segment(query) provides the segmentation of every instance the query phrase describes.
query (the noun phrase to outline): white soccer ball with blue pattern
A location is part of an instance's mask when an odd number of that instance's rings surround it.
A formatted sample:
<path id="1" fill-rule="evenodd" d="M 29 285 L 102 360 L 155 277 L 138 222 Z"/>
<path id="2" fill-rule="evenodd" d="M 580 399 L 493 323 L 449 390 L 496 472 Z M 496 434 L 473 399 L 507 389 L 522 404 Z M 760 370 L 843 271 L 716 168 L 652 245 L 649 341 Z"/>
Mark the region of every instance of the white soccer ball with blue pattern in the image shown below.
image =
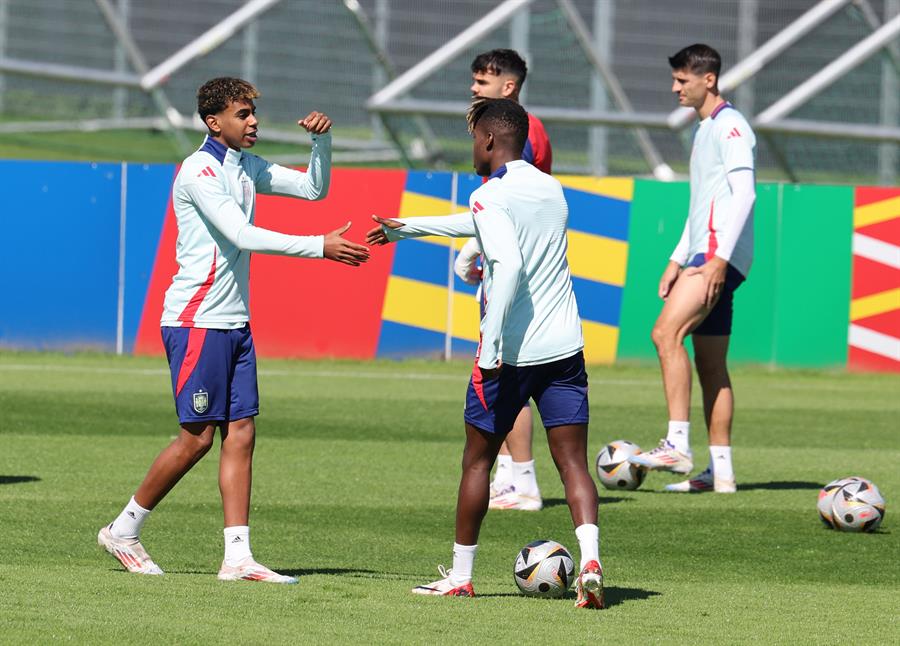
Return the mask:
<path id="1" fill-rule="evenodd" d="M 885 501 L 877 487 L 869 481 L 860 479 L 844 485 L 835 492 L 832 504 L 832 518 L 835 528 L 842 531 L 861 532 L 871 532 L 876 530 L 882 522 L 885 512 Z"/>
<path id="2" fill-rule="evenodd" d="M 600 482 L 605 488 L 613 490 L 635 490 L 643 483 L 647 471 L 646 467 L 629 463 L 628 458 L 633 455 L 641 453 L 640 447 L 632 442 L 624 440 L 616 440 L 603 447 L 598 454 L 596 460 L 596 471 Z"/>
<path id="3" fill-rule="evenodd" d="M 566 548 L 557 542 L 549 540 L 537 540 L 523 547 L 518 554 L 514 566 L 514 579 L 521 592 L 527 596 L 551 598 L 564 596 L 575 578 L 573 558 Z"/>

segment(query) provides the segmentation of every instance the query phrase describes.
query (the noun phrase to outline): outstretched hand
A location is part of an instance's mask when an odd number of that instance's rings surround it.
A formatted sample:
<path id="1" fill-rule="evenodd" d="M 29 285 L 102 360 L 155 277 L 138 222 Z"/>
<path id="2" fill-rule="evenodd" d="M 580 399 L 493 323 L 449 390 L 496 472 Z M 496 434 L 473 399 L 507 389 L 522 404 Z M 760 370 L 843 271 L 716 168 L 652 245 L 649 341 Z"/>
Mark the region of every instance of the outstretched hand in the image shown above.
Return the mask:
<path id="1" fill-rule="evenodd" d="M 348 222 L 347 224 L 325 235 L 323 255 L 327 259 L 353 266 L 357 266 L 369 260 L 369 249 L 365 246 L 354 243 L 341 237 L 350 229 L 352 223 Z"/>
<path id="2" fill-rule="evenodd" d="M 323 134 L 329 131 L 332 125 L 332 120 L 323 113 L 314 111 L 304 118 L 298 121 L 298 125 L 304 128 L 311 134 Z"/>
<path id="3" fill-rule="evenodd" d="M 394 219 L 386 219 L 372 214 L 372 219 L 380 225 L 368 231 L 366 235 L 366 243 L 372 245 L 384 245 L 391 242 L 388 238 L 384 228 L 385 227 L 392 229 L 398 229 L 406 225 Z"/>

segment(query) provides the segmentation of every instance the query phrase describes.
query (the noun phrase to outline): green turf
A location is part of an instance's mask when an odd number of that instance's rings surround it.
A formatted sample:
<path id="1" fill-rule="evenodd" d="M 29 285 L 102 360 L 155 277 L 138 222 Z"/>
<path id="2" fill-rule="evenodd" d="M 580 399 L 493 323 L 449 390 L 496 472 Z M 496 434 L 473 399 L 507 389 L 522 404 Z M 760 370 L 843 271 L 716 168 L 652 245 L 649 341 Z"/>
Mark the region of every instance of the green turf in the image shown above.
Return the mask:
<path id="1" fill-rule="evenodd" d="M 517 549 L 531 540 L 550 537 L 577 551 L 568 511 L 544 441 L 535 443 L 539 479 L 547 506 L 541 513 L 490 512 L 484 524 L 476 566 L 476 599 L 420 598 L 407 590 L 437 577 L 436 564 L 449 562 L 461 445 L 461 409 L 468 364 L 260 361 L 261 413 L 259 419 L 252 518 L 254 554 L 269 566 L 301 576 L 298 587 L 216 581 L 221 554 L 221 512 L 216 481 L 217 449 L 204 459 L 159 507 L 145 526 L 144 543 L 168 575 L 160 578 L 129 575 L 95 545 L 96 530 L 120 511 L 152 460 L 176 430 L 164 361 L 157 359 L 0 353 L 0 622 L 2 643 L 420 643 L 568 644 L 573 643 L 897 643 L 900 546 L 892 505 L 900 496 L 900 377 L 739 369 L 733 374 L 739 407 L 735 435 L 735 463 L 740 486 L 737 496 L 661 494 L 671 476 L 652 474 L 638 492 L 601 492 L 602 552 L 611 607 L 601 612 L 575 610 L 570 600 L 531 600 L 518 595 L 510 573 Z M 665 416 L 658 374 L 650 367 L 596 367 L 591 370 L 591 457 L 610 439 L 628 438 L 649 449 L 660 437 Z M 875 535 L 845 534 L 824 529 L 816 517 L 815 500 L 821 483 L 850 474 L 874 479 L 888 500 L 888 519 Z M 704 434 L 693 433 L 695 455 L 704 462 Z"/>

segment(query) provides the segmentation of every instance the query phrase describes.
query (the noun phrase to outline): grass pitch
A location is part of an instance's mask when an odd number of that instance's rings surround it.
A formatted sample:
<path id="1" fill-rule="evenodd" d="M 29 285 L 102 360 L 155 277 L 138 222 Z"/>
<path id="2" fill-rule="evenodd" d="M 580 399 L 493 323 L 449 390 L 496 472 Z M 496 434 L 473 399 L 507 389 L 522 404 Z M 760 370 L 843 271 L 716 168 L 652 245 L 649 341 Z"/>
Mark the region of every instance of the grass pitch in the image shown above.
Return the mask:
<path id="1" fill-rule="evenodd" d="M 409 593 L 411 587 L 437 578 L 436 564 L 449 564 L 462 438 L 461 411 L 469 364 L 260 361 L 261 399 L 251 521 L 254 553 L 262 563 L 302 578 L 298 587 L 216 581 L 222 553 L 221 510 L 216 480 L 217 449 L 210 453 L 154 512 L 144 529 L 144 544 L 167 574 L 157 578 L 127 574 L 96 545 L 96 531 L 119 511 L 177 427 L 163 359 L 0 353 L 0 643 L 85 643 L 499 643 L 898 643 L 897 583 L 900 579 L 900 541 L 894 505 L 900 500 L 900 377 L 740 369 L 733 371 L 738 407 L 734 442 L 739 491 L 735 496 L 666 494 L 660 490 L 676 477 L 652 473 L 638 492 L 601 492 L 601 549 L 610 608 L 601 612 L 575 610 L 571 600 L 535 600 L 519 596 L 511 576 L 516 550 L 538 537 L 559 540 L 577 555 L 577 544 L 561 487 L 540 432 L 536 433 L 536 461 L 546 507 L 542 512 L 489 512 L 483 527 L 475 574 L 476 599 L 423 598 Z M 663 434 L 666 417 L 658 374 L 653 367 L 593 367 L 591 372 L 591 458 L 608 440 L 630 439 L 648 450 Z M 830 479 L 856 474 L 875 480 L 887 499 L 888 514 L 880 532 L 868 536 L 824 530 L 814 509 L 818 488 Z M 700 410 L 694 409 L 693 451 L 701 469 L 707 456 Z"/>

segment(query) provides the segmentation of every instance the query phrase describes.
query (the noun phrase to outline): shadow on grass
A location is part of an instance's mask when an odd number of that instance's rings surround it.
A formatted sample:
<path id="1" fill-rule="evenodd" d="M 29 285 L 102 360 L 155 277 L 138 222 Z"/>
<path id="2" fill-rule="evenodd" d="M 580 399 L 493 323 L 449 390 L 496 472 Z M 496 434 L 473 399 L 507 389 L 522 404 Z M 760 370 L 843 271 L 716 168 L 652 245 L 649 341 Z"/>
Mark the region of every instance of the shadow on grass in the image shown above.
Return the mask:
<path id="1" fill-rule="evenodd" d="M 315 575 L 321 575 L 338 576 L 356 578 L 376 579 L 399 580 L 408 579 L 410 574 L 401 574 L 364 569 L 352 568 L 321 568 L 283 569 L 277 567 L 273 569 L 277 572 L 291 576 L 300 577 Z"/>
<path id="2" fill-rule="evenodd" d="M 15 484 L 29 482 L 35 482 L 42 480 L 38 477 L 34 476 L 6 476 L 0 475 L 0 485 L 11 484 Z"/>
<path id="3" fill-rule="evenodd" d="M 564 498 L 545 498 L 543 501 L 543 507 L 546 508 L 558 506 L 564 506 L 568 504 Z M 622 497 L 616 497 L 602 496 L 598 499 L 600 504 L 609 504 L 621 502 L 627 502 L 631 500 L 630 498 Z"/>
<path id="4" fill-rule="evenodd" d="M 607 608 L 629 601 L 642 600 L 661 595 L 659 592 L 637 588 L 607 587 L 605 590 L 605 602 Z M 522 593 L 510 592 L 508 593 L 498 593 L 478 594 L 477 597 L 486 598 L 522 597 Z M 570 591 L 565 596 L 560 598 L 543 599 L 540 601 L 573 603 L 575 597 L 574 592 Z"/>
<path id="5" fill-rule="evenodd" d="M 803 481 L 773 481 L 771 482 L 765 482 L 742 484 L 737 485 L 738 490 L 807 490 L 812 490 L 821 489 L 824 485 L 822 483 Z"/>

